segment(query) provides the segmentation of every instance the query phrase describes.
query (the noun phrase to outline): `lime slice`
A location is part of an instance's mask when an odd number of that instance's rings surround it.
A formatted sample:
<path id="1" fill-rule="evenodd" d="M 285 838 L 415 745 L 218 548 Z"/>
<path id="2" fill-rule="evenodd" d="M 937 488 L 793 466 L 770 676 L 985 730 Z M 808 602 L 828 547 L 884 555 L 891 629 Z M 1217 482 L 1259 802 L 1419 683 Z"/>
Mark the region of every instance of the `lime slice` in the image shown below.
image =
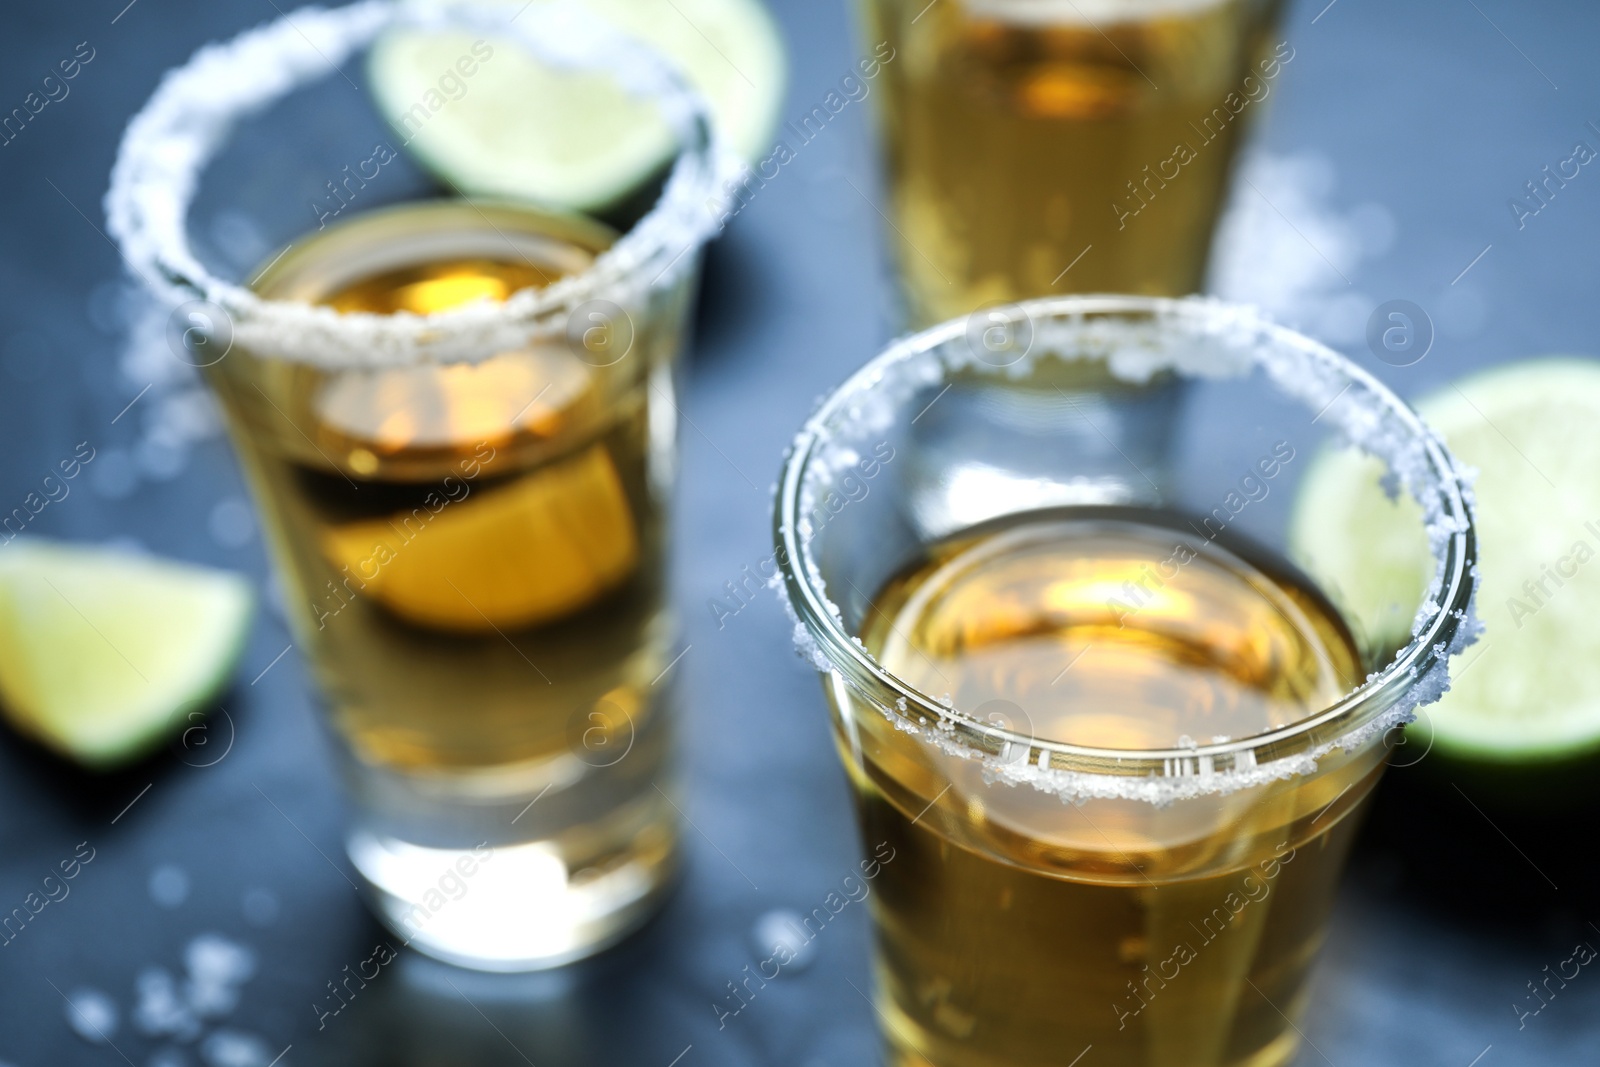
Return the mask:
<path id="1" fill-rule="evenodd" d="M 1600 748 L 1600 595 L 1600 434 L 1600 362 L 1570 358 L 1548 358 L 1509 365 L 1469 377 L 1419 403 L 1417 408 L 1464 464 L 1477 468 L 1477 520 L 1482 562 L 1477 607 L 1486 629 L 1477 646 L 1451 664 L 1452 688 L 1429 713 L 1436 747 L 1475 760 L 1508 763 L 1562 759 Z M 1348 451 L 1321 455 L 1306 476 L 1290 524 L 1291 553 L 1331 591 L 1374 644 L 1393 650 L 1404 644 L 1432 566 L 1414 500 L 1389 501 L 1380 486 L 1378 461 Z"/>
<path id="2" fill-rule="evenodd" d="M 0 546 L 0 707 L 18 729 L 67 756 L 95 769 L 106 769 L 146 754 L 226 681 L 241 650 L 251 614 L 252 597 L 246 580 L 231 573 L 100 549 L 56 544 L 29 538 Z"/>
<path id="3" fill-rule="evenodd" d="M 558 70 L 536 62 L 513 42 L 402 30 L 381 35 L 368 56 L 369 81 L 381 114 L 421 162 L 465 195 L 520 198 L 579 211 L 595 211 L 615 204 L 661 168 L 676 152 L 672 136 L 651 102 L 632 100 L 606 74 Z M 703 93 L 731 146 L 752 164 L 770 151 L 785 81 L 785 58 L 779 32 L 759 0 L 582 0 L 581 6 L 658 51 Z M 525 0 L 507 0 L 508 14 Z"/>
<path id="4" fill-rule="evenodd" d="M 578 455 L 524 475 L 510 485 L 477 493 L 445 506 L 418 529 L 414 512 L 350 523 L 327 530 L 322 537 L 323 552 L 333 565 L 363 576 L 362 592 L 413 624 L 456 632 L 485 633 L 546 623 L 585 607 L 626 580 L 637 567 L 640 551 L 633 514 L 615 465 L 603 446 L 595 445 Z"/>

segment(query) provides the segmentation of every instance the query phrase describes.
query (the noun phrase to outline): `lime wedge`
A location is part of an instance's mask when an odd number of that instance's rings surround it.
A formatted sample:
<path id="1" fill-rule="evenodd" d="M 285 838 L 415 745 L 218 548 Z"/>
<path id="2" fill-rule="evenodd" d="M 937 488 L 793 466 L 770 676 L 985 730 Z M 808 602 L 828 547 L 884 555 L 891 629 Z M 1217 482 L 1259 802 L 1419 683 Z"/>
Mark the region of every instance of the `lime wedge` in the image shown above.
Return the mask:
<path id="1" fill-rule="evenodd" d="M 246 580 L 231 573 L 101 549 L 62 545 L 31 538 L 0 545 L 0 708 L 16 727 L 42 743 L 92 768 L 106 769 L 146 754 L 226 680 L 241 650 L 251 613 L 252 596 Z"/>
<path id="2" fill-rule="evenodd" d="M 1464 464 L 1478 469 L 1476 514 L 1482 561 L 1477 607 L 1486 629 L 1478 645 L 1451 664 L 1452 688 L 1429 713 L 1436 747 L 1471 760 L 1510 763 L 1559 760 L 1600 748 L 1600 567 L 1600 370 L 1600 361 L 1555 357 L 1517 363 L 1474 375 L 1427 398 L 1416 407 Z M 1393 650 L 1404 644 L 1431 565 L 1414 500 L 1389 501 L 1379 484 L 1380 464 L 1349 451 L 1318 456 L 1301 488 L 1290 526 L 1291 554 L 1329 590 L 1377 647 Z"/>
<path id="3" fill-rule="evenodd" d="M 412 512 L 328 528 L 321 542 L 330 564 L 364 576 L 362 592 L 414 625 L 467 633 L 487 633 L 550 622 L 592 603 L 627 579 L 636 569 L 641 552 L 633 514 L 616 467 L 604 447 L 596 444 L 577 456 L 544 467 L 507 486 L 474 494 L 446 507 L 413 534 Z"/>
<path id="4" fill-rule="evenodd" d="M 368 55 L 368 78 L 380 113 L 421 163 L 467 196 L 519 198 L 581 212 L 610 207 L 638 187 L 675 155 L 673 137 L 652 103 L 629 99 L 608 74 L 558 70 L 537 62 L 510 40 L 475 40 L 470 35 L 397 30 L 381 36 Z M 657 50 L 703 93 L 731 146 L 752 164 L 770 151 L 785 81 L 785 57 L 778 30 L 759 0 L 581 0 L 582 7 Z M 508 15 L 525 0 L 507 0 Z"/>

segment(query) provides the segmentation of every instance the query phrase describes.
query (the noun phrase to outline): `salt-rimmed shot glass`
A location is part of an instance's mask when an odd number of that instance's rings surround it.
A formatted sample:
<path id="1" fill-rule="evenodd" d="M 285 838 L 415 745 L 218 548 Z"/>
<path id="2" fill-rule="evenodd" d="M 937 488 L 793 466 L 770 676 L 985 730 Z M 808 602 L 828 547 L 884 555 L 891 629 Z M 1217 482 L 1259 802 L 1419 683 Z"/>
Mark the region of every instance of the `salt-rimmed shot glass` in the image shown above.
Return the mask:
<path id="1" fill-rule="evenodd" d="M 1050 298 L 935 327 L 897 342 L 825 399 L 797 437 L 778 486 L 774 537 L 799 649 L 821 674 L 874 878 L 877 1004 L 895 1065 L 1017 1067 L 1085 1061 L 1104 1067 L 1270 1067 L 1293 1057 L 1314 959 L 1351 839 L 1399 727 L 1446 687 L 1447 660 L 1474 637 L 1475 544 L 1468 488 L 1438 438 L 1385 387 L 1333 351 L 1238 308 L 1205 301 L 1106 296 Z M 1363 635 L 1340 595 L 1295 548 L 1287 518 L 1299 482 L 1320 452 L 1348 446 L 1370 452 L 1421 506 L 1433 567 L 1403 648 Z"/>
<path id="2" fill-rule="evenodd" d="M 307 9 L 202 51 L 169 75 L 126 131 L 107 199 L 108 220 L 132 270 L 175 306 L 169 333 L 176 356 L 201 368 L 220 401 L 269 535 L 292 633 L 319 682 L 351 803 L 347 851 L 379 916 L 408 944 L 455 963 L 498 971 L 544 967 L 593 953 L 645 921 L 671 880 L 677 842 L 669 764 L 672 621 L 665 602 L 665 531 L 675 460 L 674 368 L 713 215 L 703 207 L 733 170 L 700 98 L 648 48 L 560 5 L 364 3 L 329 11 Z M 403 142 L 417 129 L 385 127 L 356 81 L 374 38 L 398 27 L 460 41 L 461 55 L 412 109 L 437 134 L 461 93 L 495 92 L 481 73 L 497 53 L 521 47 L 547 63 L 601 74 L 656 108 L 680 146 L 653 207 L 623 235 L 594 220 L 502 200 L 473 200 L 416 167 Z"/>

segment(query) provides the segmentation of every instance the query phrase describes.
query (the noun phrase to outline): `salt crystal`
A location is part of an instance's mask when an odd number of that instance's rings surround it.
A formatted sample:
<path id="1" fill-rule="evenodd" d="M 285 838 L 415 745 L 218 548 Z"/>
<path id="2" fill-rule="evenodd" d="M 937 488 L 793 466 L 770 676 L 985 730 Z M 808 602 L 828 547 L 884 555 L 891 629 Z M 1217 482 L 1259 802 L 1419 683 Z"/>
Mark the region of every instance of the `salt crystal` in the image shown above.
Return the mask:
<path id="1" fill-rule="evenodd" d="M 208 522 L 208 527 L 214 541 L 225 548 L 240 548 L 250 543 L 255 533 L 254 514 L 247 502 L 237 496 L 230 496 L 218 501 L 212 508 Z"/>
<path id="2" fill-rule="evenodd" d="M 199 1050 L 202 1061 L 209 1067 L 268 1067 L 272 1062 L 273 1053 L 265 1042 L 254 1034 L 226 1029 L 217 1029 L 202 1042 Z"/>
<path id="3" fill-rule="evenodd" d="M 179 995 L 178 983 L 170 972 L 160 968 L 149 968 L 140 972 L 135 983 L 137 1002 L 132 1015 L 134 1026 L 142 1034 L 153 1037 L 169 1037 L 182 1042 L 192 1041 L 199 1036 L 201 1025 L 199 1018 Z"/>
<path id="4" fill-rule="evenodd" d="M 139 470 L 126 449 L 113 446 L 100 450 L 91 464 L 89 472 L 91 489 L 101 498 L 114 501 L 127 498 L 137 489 L 139 482 Z"/>
<path id="5" fill-rule="evenodd" d="M 90 988 L 77 989 L 67 997 L 66 1016 L 68 1024 L 79 1037 L 93 1044 L 108 1043 L 116 1031 L 118 1024 L 118 1011 L 114 1001 L 104 993 Z"/>
<path id="6" fill-rule="evenodd" d="M 186 901 L 190 893 L 190 881 L 186 872 L 180 867 L 169 864 L 163 864 L 152 871 L 148 883 L 148 891 L 151 898 L 159 906 L 170 909 L 179 907 Z"/>
<path id="7" fill-rule="evenodd" d="M 233 984 L 247 981 L 255 972 L 256 964 L 254 952 L 246 946 L 233 942 L 216 934 L 203 934 L 191 940 L 186 948 L 184 956 L 189 975 L 192 981 L 214 984 Z"/>
<path id="8" fill-rule="evenodd" d="M 776 958 L 785 970 L 799 971 L 809 966 L 816 954 L 812 937 L 808 935 L 801 916 L 792 910 L 774 909 L 759 916 L 752 927 L 751 936 L 752 946 L 762 960 Z M 788 958 L 788 963 L 781 963 L 784 957 Z"/>
<path id="9" fill-rule="evenodd" d="M 201 1018 L 220 1018 L 229 1015 L 237 1008 L 240 997 L 237 987 L 213 981 L 191 981 L 184 982 L 184 997 L 188 1008 Z"/>
<path id="10" fill-rule="evenodd" d="M 158 481 L 170 480 L 182 472 L 187 464 L 187 450 L 153 436 L 145 436 L 135 448 L 134 453 L 140 471 L 147 478 Z"/>

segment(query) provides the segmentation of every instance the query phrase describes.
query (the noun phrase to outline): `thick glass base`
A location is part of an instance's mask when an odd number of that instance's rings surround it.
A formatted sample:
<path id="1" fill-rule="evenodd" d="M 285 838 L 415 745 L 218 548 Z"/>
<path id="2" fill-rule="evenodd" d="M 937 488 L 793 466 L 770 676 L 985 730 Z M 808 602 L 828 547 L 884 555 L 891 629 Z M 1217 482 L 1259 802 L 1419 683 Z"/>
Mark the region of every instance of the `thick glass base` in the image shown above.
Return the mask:
<path id="1" fill-rule="evenodd" d="M 576 867 L 559 840 L 531 840 L 454 849 L 427 847 L 363 830 L 351 832 L 347 849 L 379 918 L 410 947 L 463 968 L 507 972 L 554 967 L 601 951 L 645 923 L 670 885 L 676 866 L 676 837 L 671 808 L 660 798 L 664 811 L 623 811 L 610 821 L 616 846 Z"/>
<path id="2" fill-rule="evenodd" d="M 675 870 L 675 847 L 670 826 L 663 826 L 599 865 L 571 871 L 551 842 L 539 841 L 462 850 L 427 848 L 358 831 L 349 838 L 348 849 L 380 920 L 414 949 L 458 966 L 487 971 L 516 972 L 559 966 L 604 950 L 640 926 L 652 915 Z"/>
<path id="3" fill-rule="evenodd" d="M 567 758 L 468 774 L 416 776 L 364 767 L 350 768 L 356 809 L 346 847 L 376 913 L 404 944 L 449 963 L 479 970 L 509 972 L 554 967 L 601 951 L 643 924 L 652 915 L 669 886 L 677 866 L 676 809 L 656 780 L 665 746 L 647 729 L 628 759 L 600 768 Z"/>

